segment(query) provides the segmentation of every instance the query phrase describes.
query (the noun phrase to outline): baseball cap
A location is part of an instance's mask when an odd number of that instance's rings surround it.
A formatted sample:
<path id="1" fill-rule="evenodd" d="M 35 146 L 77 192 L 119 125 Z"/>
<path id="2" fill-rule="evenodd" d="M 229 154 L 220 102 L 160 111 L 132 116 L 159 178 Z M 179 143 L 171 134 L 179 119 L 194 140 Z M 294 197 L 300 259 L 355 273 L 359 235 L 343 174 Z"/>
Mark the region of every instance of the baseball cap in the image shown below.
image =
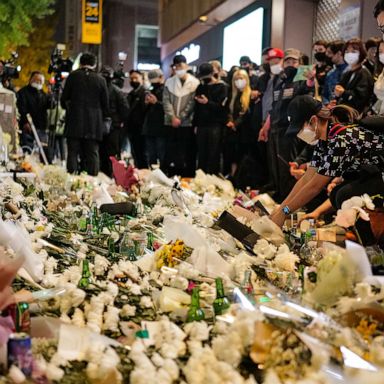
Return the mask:
<path id="1" fill-rule="evenodd" d="M 175 65 L 183 63 L 187 63 L 187 60 L 185 56 L 183 55 L 176 55 L 173 59 L 173 65 Z"/>
<path id="2" fill-rule="evenodd" d="M 267 60 L 269 60 L 277 58 L 281 59 L 284 58 L 284 51 L 280 49 L 276 48 L 273 48 L 269 50 L 267 54 Z"/>
<path id="3" fill-rule="evenodd" d="M 320 111 L 322 107 L 322 103 L 315 99 L 309 95 L 302 95 L 294 98 L 290 103 L 287 111 L 288 117 L 290 124 L 286 132 L 286 136 L 294 136 L 298 134 L 301 130 L 306 122 L 308 122 L 312 116 L 316 115 Z"/>
<path id="4" fill-rule="evenodd" d="M 295 59 L 300 60 L 301 54 L 301 52 L 299 50 L 295 49 L 287 49 L 284 54 L 284 58 L 285 60 L 291 58 Z"/>
<path id="5" fill-rule="evenodd" d="M 198 77 L 201 79 L 205 78 L 210 77 L 213 75 L 214 69 L 213 71 L 213 66 L 209 63 L 203 63 L 199 66 L 198 73 Z"/>
<path id="6" fill-rule="evenodd" d="M 252 63 L 252 62 L 249 56 L 241 56 L 239 62 L 241 63 L 245 62 L 243 63 Z"/>
<path id="7" fill-rule="evenodd" d="M 155 80 L 163 76 L 163 73 L 161 69 L 153 69 L 148 72 L 148 80 L 150 81 Z"/>

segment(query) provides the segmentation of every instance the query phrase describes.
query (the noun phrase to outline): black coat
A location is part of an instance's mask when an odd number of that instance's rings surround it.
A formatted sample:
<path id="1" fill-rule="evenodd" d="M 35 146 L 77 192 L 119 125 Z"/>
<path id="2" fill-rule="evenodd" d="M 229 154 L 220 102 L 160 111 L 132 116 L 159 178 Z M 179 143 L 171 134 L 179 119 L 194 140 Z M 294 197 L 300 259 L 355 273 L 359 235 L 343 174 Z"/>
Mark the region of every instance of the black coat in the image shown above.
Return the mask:
<path id="1" fill-rule="evenodd" d="M 104 126 L 104 119 L 108 114 L 108 92 L 105 79 L 90 69 L 80 68 L 69 75 L 66 81 L 61 100 L 62 107 L 67 110 L 65 136 L 71 138 L 96 140 L 101 141 L 103 136 Z"/>
<path id="2" fill-rule="evenodd" d="M 199 127 L 216 125 L 219 124 L 225 124 L 227 121 L 227 111 L 225 104 L 228 94 L 228 86 L 223 82 L 217 82 L 219 83 L 207 84 L 200 84 L 196 90 L 196 96 L 201 95 L 205 95 L 209 102 L 206 104 L 195 103 L 194 114 L 194 125 Z"/>
<path id="3" fill-rule="evenodd" d="M 145 119 L 143 127 L 143 135 L 154 137 L 163 137 L 167 135 L 167 130 L 164 125 L 164 111 L 162 102 L 163 98 L 164 84 L 158 84 L 151 92 L 157 99 L 157 104 L 148 104 L 146 112 Z"/>
<path id="4" fill-rule="evenodd" d="M 338 104 L 345 104 L 354 108 L 361 113 L 366 112 L 370 104 L 373 93 L 374 82 L 369 70 L 363 66 L 355 71 L 348 71 L 343 74 L 339 84 L 346 90 L 343 94 L 338 100 Z"/>
<path id="5" fill-rule="evenodd" d="M 143 86 L 141 86 L 137 89 L 135 89 L 130 92 L 127 97 L 130 109 L 128 118 L 126 124 L 128 134 L 141 134 L 142 132 L 146 112 L 145 95 L 145 90 Z"/>
<path id="6" fill-rule="evenodd" d="M 17 95 L 17 105 L 20 116 L 19 124 L 21 129 L 27 122 L 27 114 L 30 114 L 34 125 L 37 130 L 46 130 L 48 125 L 48 117 L 47 110 L 54 106 L 54 103 L 52 103 L 52 98 L 43 92 L 36 89 L 29 85 L 20 89 Z"/>
<path id="7" fill-rule="evenodd" d="M 129 111 L 129 107 L 127 99 L 125 94 L 115 85 L 111 81 L 107 85 L 108 89 L 109 103 L 108 112 L 107 116 L 112 119 L 112 128 L 121 128 L 123 123 L 127 119 Z"/>

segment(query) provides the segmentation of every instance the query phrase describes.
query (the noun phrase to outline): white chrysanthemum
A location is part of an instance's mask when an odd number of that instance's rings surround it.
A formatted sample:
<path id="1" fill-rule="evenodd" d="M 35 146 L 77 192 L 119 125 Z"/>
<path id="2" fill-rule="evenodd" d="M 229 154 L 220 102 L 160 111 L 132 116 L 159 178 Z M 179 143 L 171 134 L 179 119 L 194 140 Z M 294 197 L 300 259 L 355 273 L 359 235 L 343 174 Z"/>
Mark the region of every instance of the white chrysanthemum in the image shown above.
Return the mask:
<path id="1" fill-rule="evenodd" d="M 105 311 L 104 314 L 104 322 L 103 329 L 105 330 L 109 330 L 113 332 L 118 332 L 119 328 L 119 317 L 120 309 L 115 307 L 109 306 L 108 305 L 106 313 Z"/>
<path id="2" fill-rule="evenodd" d="M 128 304 L 127 304 L 122 307 L 120 314 L 123 317 L 131 317 L 135 316 L 136 312 L 136 307 Z"/>
<path id="3" fill-rule="evenodd" d="M 258 240 L 253 249 L 253 250 L 259 257 L 267 259 L 272 259 L 275 255 L 277 251 L 277 248 L 266 240 L 265 239 L 262 239 Z"/>
<path id="4" fill-rule="evenodd" d="M 299 257 L 290 251 L 287 245 L 285 244 L 281 246 L 280 246 L 274 260 L 274 264 L 278 269 L 291 272 L 295 271 L 296 266 L 295 264 L 299 261 Z"/>
<path id="5" fill-rule="evenodd" d="M 84 314 L 82 310 L 78 308 L 76 308 L 72 317 L 72 324 L 78 327 L 82 327 L 81 328 L 85 326 L 85 319 Z"/>
<path id="6" fill-rule="evenodd" d="M 210 329 L 211 329 L 206 322 L 201 321 L 199 322 L 193 322 L 189 323 L 184 326 L 184 330 L 191 340 L 204 341 L 208 340 L 209 339 Z"/>
<path id="7" fill-rule="evenodd" d="M 109 269 L 110 263 L 105 257 L 98 255 L 96 255 L 94 261 L 94 274 L 97 276 L 104 276 L 106 271 Z"/>
<path id="8" fill-rule="evenodd" d="M 16 384 L 23 383 L 26 381 L 26 377 L 24 374 L 17 366 L 13 365 L 9 368 L 8 376 L 12 381 L 12 382 Z"/>
<path id="9" fill-rule="evenodd" d="M 150 297 L 148 296 L 142 296 L 140 299 L 140 307 L 145 308 L 151 308 L 153 307 L 153 303 Z"/>
<path id="10" fill-rule="evenodd" d="M 54 381 L 59 381 L 63 378 L 64 374 L 64 370 L 55 365 L 51 363 L 48 363 L 46 367 L 45 373 L 48 379 Z"/>
<path id="11" fill-rule="evenodd" d="M 141 295 L 141 290 L 140 285 L 136 284 L 132 284 L 130 288 L 131 293 L 134 295 Z"/>

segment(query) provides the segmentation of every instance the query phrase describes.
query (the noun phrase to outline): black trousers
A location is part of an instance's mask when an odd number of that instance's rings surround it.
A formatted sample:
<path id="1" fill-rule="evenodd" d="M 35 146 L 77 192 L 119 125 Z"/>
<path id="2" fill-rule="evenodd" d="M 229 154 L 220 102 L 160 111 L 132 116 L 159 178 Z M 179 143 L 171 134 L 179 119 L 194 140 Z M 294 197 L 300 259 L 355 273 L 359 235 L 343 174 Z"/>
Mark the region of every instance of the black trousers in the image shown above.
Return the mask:
<path id="1" fill-rule="evenodd" d="M 214 125 L 198 127 L 196 136 L 197 142 L 197 148 L 198 168 L 209 174 L 218 174 L 220 171 L 220 161 L 222 145 L 222 139 L 223 127 L 219 124 Z"/>
<path id="2" fill-rule="evenodd" d="M 98 174 L 100 165 L 99 156 L 99 142 L 95 140 L 71 138 L 67 138 L 68 152 L 67 165 L 67 169 L 69 173 L 75 173 L 85 171 L 90 175 L 95 176 Z"/>
<path id="3" fill-rule="evenodd" d="M 270 144 L 269 146 L 270 150 L 270 155 L 272 163 L 271 172 L 272 170 L 272 181 L 276 188 L 276 194 L 274 197 L 277 202 L 280 203 L 286 198 L 292 189 L 296 182 L 296 180 L 290 173 L 290 168 L 288 163 L 294 160 L 302 149 L 303 145 L 297 137 L 290 137 L 285 135 L 285 129 L 272 131 L 269 138 Z"/>
<path id="4" fill-rule="evenodd" d="M 161 169 L 165 168 L 164 167 L 164 163 L 166 151 L 166 147 L 167 139 L 166 137 L 154 136 L 146 136 L 145 139 L 146 148 L 147 162 L 149 166 L 155 164 L 159 161 Z"/>
<path id="5" fill-rule="evenodd" d="M 110 177 L 112 177 L 113 173 L 112 168 L 112 164 L 109 156 L 115 156 L 119 157 L 121 150 L 121 131 L 119 128 L 115 128 L 107 135 L 103 137 L 103 141 L 101 142 L 99 150 L 100 162 L 100 170 Z"/>
<path id="6" fill-rule="evenodd" d="M 136 132 L 132 132 L 128 134 L 128 136 L 131 146 L 131 150 L 135 165 L 136 168 L 140 169 L 147 168 L 148 166 L 146 159 L 145 146 L 145 138 L 142 134 L 140 130 Z"/>
<path id="7" fill-rule="evenodd" d="M 193 127 L 177 127 L 179 128 L 168 127 L 169 134 L 168 138 L 166 156 L 166 171 L 169 177 L 170 176 L 178 175 L 182 177 L 194 177 L 196 169 L 196 137 Z"/>

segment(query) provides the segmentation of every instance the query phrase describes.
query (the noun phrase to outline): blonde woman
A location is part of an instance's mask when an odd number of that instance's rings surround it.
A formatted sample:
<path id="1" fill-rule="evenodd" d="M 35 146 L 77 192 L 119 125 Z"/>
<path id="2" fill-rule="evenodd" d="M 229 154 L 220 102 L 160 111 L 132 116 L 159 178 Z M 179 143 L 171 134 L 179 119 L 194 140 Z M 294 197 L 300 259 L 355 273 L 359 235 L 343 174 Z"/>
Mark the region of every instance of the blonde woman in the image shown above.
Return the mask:
<path id="1" fill-rule="evenodd" d="M 251 103 L 251 90 L 249 77 L 246 71 L 239 69 L 234 72 L 232 79 L 232 84 L 230 96 L 227 101 L 228 117 L 224 138 L 223 162 L 224 164 L 224 174 L 229 175 L 232 179 L 235 174 L 239 163 L 241 159 L 241 153 L 244 153 L 244 148 L 241 147 L 249 140 L 249 133 L 251 121 L 251 115 L 250 111 Z"/>

